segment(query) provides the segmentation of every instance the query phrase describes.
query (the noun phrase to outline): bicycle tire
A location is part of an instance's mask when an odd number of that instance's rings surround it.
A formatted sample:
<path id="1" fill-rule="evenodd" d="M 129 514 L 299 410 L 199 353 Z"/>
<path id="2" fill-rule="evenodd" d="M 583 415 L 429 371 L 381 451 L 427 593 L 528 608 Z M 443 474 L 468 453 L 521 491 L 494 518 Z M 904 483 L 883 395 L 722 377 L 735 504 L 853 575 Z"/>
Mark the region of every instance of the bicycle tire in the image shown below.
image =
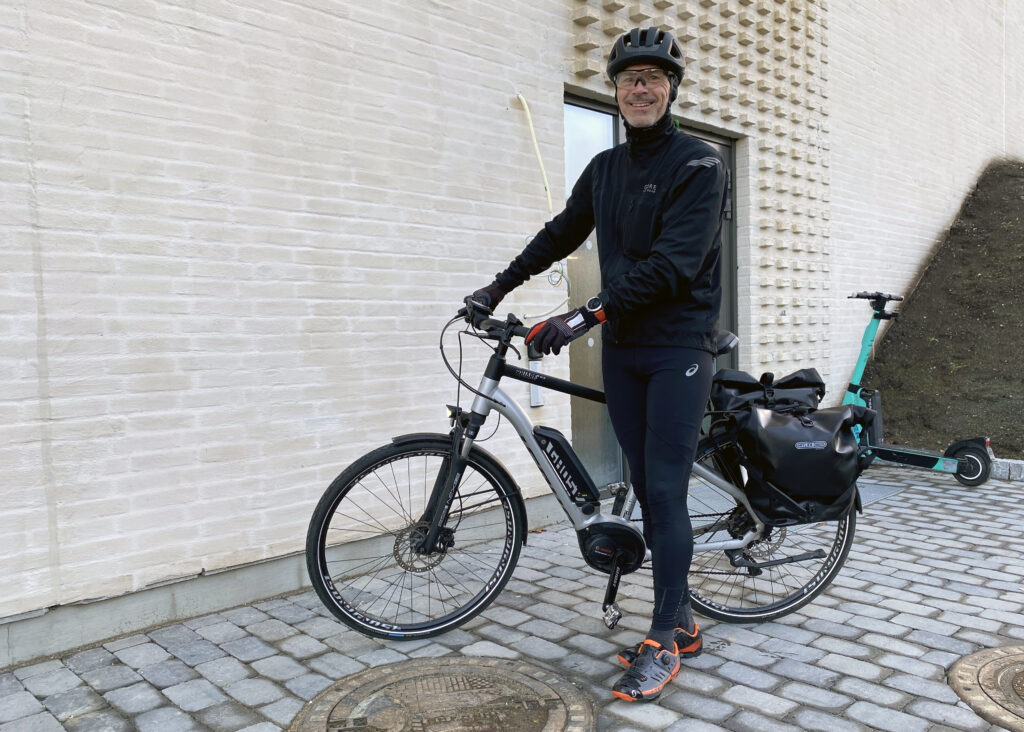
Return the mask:
<path id="1" fill-rule="evenodd" d="M 525 514 L 517 486 L 504 468 L 484 450 L 472 448 L 444 528 L 450 546 L 427 557 L 414 549 L 415 531 L 437 473 L 452 447 L 449 436 L 433 435 L 380 447 L 355 461 L 333 481 L 320 500 L 310 522 L 306 544 L 307 567 L 313 587 L 330 612 L 348 626 L 370 637 L 409 639 L 430 637 L 454 629 L 484 610 L 508 582 L 517 563 L 526 528 Z"/>
<path id="2" fill-rule="evenodd" d="M 697 476 L 692 476 L 687 491 L 687 505 L 694 531 L 695 553 L 688 578 L 691 603 L 694 610 L 704 616 L 728 623 L 746 623 L 770 621 L 795 611 L 811 602 L 830 584 L 843 566 L 852 545 L 856 524 L 855 507 L 840 520 L 780 528 L 767 526 L 763 535 L 745 550 L 743 556 L 758 563 L 792 557 L 819 549 L 826 553 L 823 559 L 806 560 L 762 569 L 760 575 L 753 577 L 747 568 L 734 567 L 724 551 L 700 551 L 700 544 L 740 537 L 751 524 L 747 510 L 726 492 Z M 738 487 L 743 484 L 742 472 L 734 456 L 740 447 L 728 437 L 712 437 L 700 441 L 695 462 L 705 466 Z"/>
<path id="3" fill-rule="evenodd" d="M 991 470 L 991 461 L 986 451 L 975 447 L 963 447 L 956 451 L 951 457 L 958 459 L 964 459 L 968 460 L 966 469 L 960 464 L 954 475 L 955 479 L 964 486 L 973 487 L 980 485 L 986 482 L 990 476 Z"/>

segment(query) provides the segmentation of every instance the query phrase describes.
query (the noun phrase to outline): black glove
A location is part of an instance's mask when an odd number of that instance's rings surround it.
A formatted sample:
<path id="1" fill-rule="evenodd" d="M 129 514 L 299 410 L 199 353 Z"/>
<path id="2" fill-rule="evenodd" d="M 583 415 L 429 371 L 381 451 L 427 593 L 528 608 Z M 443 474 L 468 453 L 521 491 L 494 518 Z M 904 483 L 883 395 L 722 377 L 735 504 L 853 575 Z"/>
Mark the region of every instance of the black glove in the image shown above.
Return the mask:
<path id="1" fill-rule="evenodd" d="M 485 287 L 475 291 L 471 296 L 472 300 L 481 304 L 488 308 L 493 312 L 497 307 L 507 293 L 496 280 Z"/>
<path id="2" fill-rule="evenodd" d="M 583 335 L 592 327 L 599 323 L 595 314 L 584 308 L 578 308 L 567 313 L 552 317 L 534 326 L 530 331 L 525 339 L 527 345 L 532 343 L 536 349 L 545 354 L 552 353 L 558 355 L 561 348 L 577 338 Z"/>

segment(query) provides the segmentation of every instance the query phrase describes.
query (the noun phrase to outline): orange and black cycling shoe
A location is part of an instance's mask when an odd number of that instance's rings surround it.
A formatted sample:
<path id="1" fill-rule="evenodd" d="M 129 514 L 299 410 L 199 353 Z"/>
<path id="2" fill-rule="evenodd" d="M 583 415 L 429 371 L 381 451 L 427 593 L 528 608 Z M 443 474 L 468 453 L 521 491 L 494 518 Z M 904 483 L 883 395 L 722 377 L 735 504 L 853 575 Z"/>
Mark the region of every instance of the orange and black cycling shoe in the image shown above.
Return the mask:
<path id="1" fill-rule="evenodd" d="M 667 684 L 678 675 L 680 668 L 679 653 L 668 650 L 653 640 L 647 639 L 640 645 L 638 654 L 626 672 L 612 687 L 613 696 L 626 701 L 652 701 L 658 698 Z"/>
<path id="2" fill-rule="evenodd" d="M 674 639 L 680 658 L 689 658 L 699 656 L 702 652 L 702 636 L 699 625 L 695 623 L 693 633 L 689 633 L 678 626 L 674 631 Z M 641 643 L 635 646 L 625 648 L 619 651 L 617 659 L 621 664 L 627 667 L 631 666 L 640 651 Z"/>

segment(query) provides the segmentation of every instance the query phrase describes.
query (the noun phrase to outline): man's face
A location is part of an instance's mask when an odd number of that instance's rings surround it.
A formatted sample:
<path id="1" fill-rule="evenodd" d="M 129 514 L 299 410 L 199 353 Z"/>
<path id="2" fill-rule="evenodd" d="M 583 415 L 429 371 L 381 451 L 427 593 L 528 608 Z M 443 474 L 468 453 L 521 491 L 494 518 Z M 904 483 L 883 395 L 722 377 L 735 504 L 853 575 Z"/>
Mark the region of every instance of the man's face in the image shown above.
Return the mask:
<path id="1" fill-rule="evenodd" d="M 618 105 L 626 121 L 634 128 L 651 127 L 665 114 L 669 103 L 670 85 L 668 74 L 658 67 L 648 63 L 632 65 L 616 76 L 616 93 Z M 662 72 L 654 74 L 661 79 L 647 81 L 647 74 L 641 73 L 648 70 Z M 631 85 L 619 86 L 622 78 L 631 79 L 636 76 L 640 77 Z M 642 72 L 637 74 L 632 72 Z"/>

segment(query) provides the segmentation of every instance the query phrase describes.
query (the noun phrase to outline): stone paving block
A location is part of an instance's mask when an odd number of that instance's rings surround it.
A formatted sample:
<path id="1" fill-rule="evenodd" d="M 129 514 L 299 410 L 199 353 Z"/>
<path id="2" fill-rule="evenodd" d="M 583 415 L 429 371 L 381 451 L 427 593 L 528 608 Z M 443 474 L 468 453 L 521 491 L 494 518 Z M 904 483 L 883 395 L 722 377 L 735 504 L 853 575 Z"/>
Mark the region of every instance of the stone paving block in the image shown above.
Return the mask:
<path id="1" fill-rule="evenodd" d="M 188 665 L 194 666 L 223 656 L 227 654 L 216 645 L 204 639 L 180 644 L 172 644 L 167 646 L 168 651 Z"/>
<path id="2" fill-rule="evenodd" d="M 980 647 L 987 647 L 991 648 L 998 647 L 1004 644 L 1004 640 L 998 635 L 972 630 L 960 630 L 955 637 L 975 644 Z"/>
<path id="3" fill-rule="evenodd" d="M 241 661 L 246 663 L 277 654 L 276 649 L 264 642 L 258 638 L 251 636 L 223 643 L 220 648 L 227 653 Z"/>
<path id="4" fill-rule="evenodd" d="M 35 715 L 18 719 L 3 725 L 1 729 L 5 732 L 63 732 L 64 729 L 60 722 L 47 712 L 43 712 Z"/>
<path id="5" fill-rule="evenodd" d="M 133 670 L 124 665 L 116 665 L 104 666 L 81 674 L 81 678 L 94 689 L 101 694 L 111 690 L 131 685 L 142 680 L 141 676 Z"/>
<path id="6" fill-rule="evenodd" d="M 223 611 L 220 614 L 225 620 L 243 628 L 249 625 L 267 620 L 270 616 L 254 607 L 249 606 Z"/>
<path id="7" fill-rule="evenodd" d="M 609 668 L 613 668 L 617 665 L 606 659 L 600 659 L 581 653 L 570 653 L 557 660 L 558 665 L 564 668 L 573 675 L 580 675 L 594 679 L 599 679 L 605 676 Z"/>
<path id="8" fill-rule="evenodd" d="M 830 654 L 818 661 L 818 665 L 845 675 L 873 681 L 881 678 L 887 674 L 887 670 L 882 669 L 871 663 L 839 654 Z"/>
<path id="9" fill-rule="evenodd" d="M 310 668 L 330 678 L 337 680 L 364 670 L 366 666 L 340 653 L 331 652 L 310 660 L 307 664 Z"/>
<path id="10" fill-rule="evenodd" d="M 889 732 L 926 732 L 930 726 L 930 721 L 918 718 L 890 708 L 882 707 L 866 701 L 857 701 L 847 711 L 846 716 L 860 721 L 868 725 L 872 728 Z"/>
<path id="11" fill-rule="evenodd" d="M 263 722 L 240 730 L 237 732 L 281 732 L 282 728 L 271 722 Z"/>
<path id="12" fill-rule="evenodd" d="M 491 641 L 483 640 L 466 646 L 461 649 L 461 653 L 466 656 L 473 657 L 490 657 L 511 659 L 519 656 L 518 652 L 508 645 L 497 643 Z"/>
<path id="13" fill-rule="evenodd" d="M 208 681 L 204 679 L 197 679 L 163 689 L 163 694 L 168 698 L 179 708 L 187 712 L 195 712 L 227 701 L 227 697 Z"/>
<path id="14" fill-rule="evenodd" d="M 346 631 L 327 638 L 322 641 L 330 647 L 346 655 L 354 657 L 366 653 L 383 648 L 383 643 L 351 631 Z"/>
<path id="15" fill-rule="evenodd" d="M 934 722 L 961 730 L 982 732 L 990 728 L 990 724 L 979 716 L 972 710 L 964 706 L 940 703 L 927 700 L 920 700 L 912 703 L 907 707 L 906 711 Z"/>
<path id="16" fill-rule="evenodd" d="M 37 714 L 43 711 L 43 706 L 32 694 L 26 691 L 22 691 L 0 698 L 0 724 Z"/>
<path id="17" fill-rule="evenodd" d="M 77 674 L 81 674 L 105 666 L 110 665 L 115 662 L 116 658 L 113 654 L 104 648 L 95 648 L 77 653 L 65 660 L 66 666 L 72 671 Z"/>
<path id="18" fill-rule="evenodd" d="M 318 655 L 328 650 L 327 646 L 311 636 L 302 634 L 290 637 L 278 643 L 278 647 L 284 652 L 295 658 L 303 659 Z"/>
<path id="19" fill-rule="evenodd" d="M 840 674 L 811 664 L 789 659 L 782 659 L 768 669 L 772 673 L 794 680 L 829 688 L 841 678 Z"/>
<path id="20" fill-rule="evenodd" d="M 63 722 L 74 716 L 80 716 L 105 707 L 107 702 L 90 688 L 84 686 L 80 686 L 49 696 L 42 701 L 46 708 L 54 717 Z"/>
<path id="21" fill-rule="evenodd" d="M 48 673 L 59 670 L 65 666 L 60 660 L 56 659 L 33 664 L 25 667 L 18 668 L 13 671 L 15 677 L 23 682 L 27 679 L 35 676 Z"/>
<path id="22" fill-rule="evenodd" d="M 271 704 L 266 705 L 260 708 L 260 712 L 265 716 L 277 724 L 286 727 L 291 724 L 296 715 L 300 712 L 304 705 L 302 700 L 291 697 L 285 697 Z"/>
<path id="23" fill-rule="evenodd" d="M 751 711 L 742 711 L 729 720 L 729 729 L 735 732 L 802 732 L 798 727 L 773 719 Z"/>
<path id="24" fill-rule="evenodd" d="M 881 634 L 867 633 L 859 639 L 860 643 L 868 646 L 904 656 L 914 658 L 921 658 L 928 650 L 926 647 L 903 640 L 886 636 Z"/>
<path id="25" fill-rule="evenodd" d="M 564 645 L 577 649 L 592 656 L 600 658 L 605 658 L 613 660 L 620 649 L 620 647 L 602 638 L 596 637 L 590 635 L 576 634 L 566 640 Z"/>
<path id="26" fill-rule="evenodd" d="M 181 710 L 170 707 L 160 707 L 160 708 L 147 712 L 135 718 L 134 722 L 139 732 L 201 732 L 201 727 Z"/>
<path id="27" fill-rule="evenodd" d="M 316 616 L 293 626 L 298 630 L 315 639 L 322 640 L 326 638 L 342 632 L 347 627 L 333 619 Z"/>
<path id="28" fill-rule="evenodd" d="M 454 653 L 450 648 L 437 643 L 431 643 L 409 653 L 410 658 L 429 658 L 442 656 Z"/>
<path id="29" fill-rule="evenodd" d="M 24 691 L 24 686 L 13 673 L 0 674 L 0 698 L 17 692 Z"/>
<path id="30" fill-rule="evenodd" d="M 119 711 L 129 715 L 139 714 L 156 708 L 166 703 L 165 698 L 152 686 L 144 681 L 136 684 L 107 692 L 104 697 L 109 704 Z"/>
<path id="31" fill-rule="evenodd" d="M 768 622 L 756 626 L 757 630 L 757 634 L 766 635 L 778 639 L 788 641 L 794 644 L 804 645 L 808 645 L 818 638 L 818 634 L 796 627 L 789 626 L 774 622 Z"/>
<path id="32" fill-rule="evenodd" d="M 779 684 L 780 679 L 772 674 L 734 661 L 728 661 L 716 669 L 717 674 L 735 683 L 749 686 L 757 689 L 768 690 Z"/>
<path id="33" fill-rule="evenodd" d="M 689 718 L 691 719 L 681 719 L 666 728 L 664 732 L 729 732 L 725 728 L 702 720 Z"/>
<path id="34" fill-rule="evenodd" d="M 278 605 L 272 608 L 263 610 L 269 615 L 289 625 L 308 620 L 316 617 L 315 613 L 306 608 L 289 601 Z"/>
<path id="35" fill-rule="evenodd" d="M 860 644 L 840 639 L 829 637 L 821 637 L 814 641 L 813 646 L 829 653 L 834 653 L 856 658 L 866 658 L 872 654 L 873 649 Z"/>
<path id="36" fill-rule="evenodd" d="M 760 650 L 780 660 L 789 659 L 805 663 L 813 663 L 826 655 L 826 651 L 816 648 L 795 643 L 778 638 L 770 638 L 759 646 Z"/>
<path id="37" fill-rule="evenodd" d="M 176 685 L 197 678 L 198 674 L 193 669 L 176 659 L 172 659 L 139 669 L 140 676 L 159 689 Z"/>
<path id="38" fill-rule="evenodd" d="M 226 621 L 222 621 L 214 624 L 200 627 L 195 629 L 196 633 L 212 643 L 218 644 L 244 637 L 249 634 L 246 631 L 234 624 Z"/>
<path id="39" fill-rule="evenodd" d="M 953 690 L 943 681 L 935 681 L 905 674 L 894 674 L 885 679 L 882 683 L 887 686 L 901 690 L 918 697 L 926 697 L 942 703 L 956 704 L 959 698 Z"/>
<path id="40" fill-rule="evenodd" d="M 36 696 L 42 698 L 70 690 L 82 684 L 82 680 L 70 670 L 62 666 L 58 669 L 26 678 L 21 682 L 27 690 Z"/>
<path id="41" fill-rule="evenodd" d="M 564 624 L 576 617 L 579 613 L 575 610 L 544 602 L 539 602 L 529 609 L 530 613 L 535 616 L 557 624 Z"/>
<path id="42" fill-rule="evenodd" d="M 197 630 L 200 628 L 224 622 L 224 618 L 218 613 L 211 614 L 183 621 L 183 625 L 192 630 Z"/>
<path id="43" fill-rule="evenodd" d="M 874 659 L 874 663 L 889 668 L 918 677 L 934 679 L 942 679 L 945 675 L 945 668 L 924 661 L 895 654 L 884 654 Z"/>
<path id="44" fill-rule="evenodd" d="M 276 655 L 255 661 L 251 665 L 252 669 L 259 675 L 278 681 L 283 681 L 297 677 L 308 672 L 304 666 L 287 656 L 281 655 Z"/>
<path id="45" fill-rule="evenodd" d="M 541 619 L 533 619 L 519 626 L 517 629 L 525 633 L 553 641 L 558 641 L 566 637 L 571 634 L 571 630 L 561 625 Z"/>
<path id="46" fill-rule="evenodd" d="M 822 687 L 798 682 L 789 682 L 775 692 L 781 696 L 797 702 L 802 705 L 811 706 L 833 711 L 837 711 L 844 708 L 854 702 L 853 698 L 834 692 Z"/>
<path id="47" fill-rule="evenodd" d="M 332 681 L 326 677 L 316 673 L 307 673 L 303 675 L 286 681 L 284 685 L 287 689 L 300 698 L 309 701 L 322 691 L 331 685 Z"/>
<path id="48" fill-rule="evenodd" d="M 252 678 L 238 681 L 226 687 L 225 691 L 231 696 L 241 703 L 248 706 L 257 706 L 271 703 L 285 696 L 285 692 L 277 685 L 265 679 Z"/>
<path id="49" fill-rule="evenodd" d="M 851 720 L 835 716 L 831 714 L 813 709 L 801 708 L 792 715 L 793 721 L 799 725 L 800 729 L 812 732 L 860 732 L 869 729 L 863 725 Z"/>
<path id="50" fill-rule="evenodd" d="M 862 631 L 866 631 L 881 635 L 887 635 L 896 638 L 904 637 L 910 633 L 911 629 L 904 625 L 899 625 L 888 621 L 865 617 L 854 617 L 849 624 L 851 628 L 851 633 L 848 638 L 858 638 Z"/>
<path id="51" fill-rule="evenodd" d="M 674 711 L 655 704 L 639 704 L 616 700 L 609 704 L 604 709 L 608 714 L 628 720 L 631 724 L 638 725 L 651 729 L 664 729 L 679 719 L 680 715 Z"/>
<path id="52" fill-rule="evenodd" d="M 113 654 L 124 664 L 134 669 L 155 664 L 170 658 L 170 654 L 162 647 L 154 643 L 141 643 L 117 651 Z"/>
<path id="53" fill-rule="evenodd" d="M 860 620 L 865 620 L 862 618 L 853 618 L 850 624 L 841 624 L 826 620 L 816 619 L 807 620 L 803 627 L 816 633 L 844 639 L 855 639 L 862 635 L 863 631 L 851 623 Z"/>
<path id="54" fill-rule="evenodd" d="M 699 694 L 684 690 L 671 690 L 659 700 L 658 704 L 678 712 L 685 718 L 697 717 L 704 720 L 715 721 L 723 721 L 736 712 L 736 707 L 731 704 Z"/>
<path id="55" fill-rule="evenodd" d="M 790 712 L 798 706 L 796 702 L 743 685 L 736 685 L 726 690 L 720 698 L 736 705 L 746 707 L 773 716 L 780 717 Z"/>
<path id="56" fill-rule="evenodd" d="M 363 654 L 357 657 L 357 660 L 371 668 L 374 668 L 405 660 L 407 656 L 389 648 L 382 649 Z"/>
<path id="57" fill-rule="evenodd" d="M 552 660 L 558 658 L 565 653 L 561 647 L 547 640 L 533 636 L 528 636 L 518 643 L 517 650 L 524 655 L 543 660 Z"/>
<path id="58" fill-rule="evenodd" d="M 526 633 L 510 628 L 498 624 L 490 623 L 477 628 L 476 632 L 484 638 L 500 645 L 509 646 L 513 645 L 527 635 Z"/>
<path id="59" fill-rule="evenodd" d="M 107 709 L 93 712 L 67 720 L 64 724 L 64 729 L 68 732 L 131 732 L 135 728 L 129 721 L 112 710 Z"/>
<path id="60" fill-rule="evenodd" d="M 201 637 L 194 631 L 179 623 L 174 625 L 164 627 L 151 631 L 147 634 L 150 639 L 165 647 L 169 645 L 181 645 L 201 640 Z"/>
<path id="61" fill-rule="evenodd" d="M 247 726 L 253 725 L 262 721 L 261 716 L 257 713 L 234 701 L 228 701 L 199 711 L 195 716 L 199 722 L 207 727 L 213 732 L 233 732 Z"/>
<path id="62" fill-rule="evenodd" d="M 973 643 L 954 639 L 944 635 L 925 630 L 915 630 L 907 635 L 904 640 L 941 651 L 955 653 L 962 656 L 970 654 L 978 650 L 979 646 Z"/>
<path id="63" fill-rule="evenodd" d="M 251 675 L 251 669 L 230 655 L 218 659 L 197 665 L 194 669 L 214 684 L 222 687 Z"/>

